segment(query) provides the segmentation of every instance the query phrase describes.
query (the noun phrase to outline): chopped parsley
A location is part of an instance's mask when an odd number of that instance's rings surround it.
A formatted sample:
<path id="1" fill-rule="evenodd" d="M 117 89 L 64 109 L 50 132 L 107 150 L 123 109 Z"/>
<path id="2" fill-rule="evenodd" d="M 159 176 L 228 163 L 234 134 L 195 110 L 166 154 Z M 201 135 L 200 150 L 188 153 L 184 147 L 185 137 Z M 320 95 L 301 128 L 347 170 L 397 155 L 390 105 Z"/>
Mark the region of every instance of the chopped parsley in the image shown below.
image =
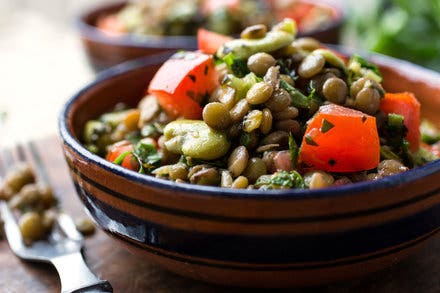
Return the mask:
<path id="1" fill-rule="evenodd" d="M 140 167 L 138 172 L 143 174 L 148 173 L 159 166 L 162 159 L 162 154 L 158 153 L 154 145 L 146 143 L 139 141 L 135 146 L 132 151 L 126 151 L 120 154 L 113 162 L 114 164 L 121 165 L 126 157 L 129 155 L 133 155 L 133 156 L 138 162 Z"/>
<path id="2" fill-rule="evenodd" d="M 327 120 L 325 119 L 323 119 L 321 128 L 321 132 L 324 133 L 328 132 L 330 130 L 334 127 L 334 124 L 333 124 Z"/>
<path id="3" fill-rule="evenodd" d="M 140 165 L 139 173 L 151 172 L 151 170 L 159 166 L 162 159 L 162 154 L 158 153 L 154 145 L 148 144 L 141 141 L 136 144 L 134 148 L 133 153 Z"/>
<path id="4" fill-rule="evenodd" d="M 305 142 L 309 145 L 314 146 L 318 146 L 318 145 L 313 139 L 313 138 L 308 135 L 306 135 L 305 138 Z"/>
<path id="5" fill-rule="evenodd" d="M 381 154 L 383 158 L 398 157 L 400 161 L 410 168 L 414 166 L 414 160 L 409 150 L 409 144 L 405 137 L 408 131 L 408 130 L 404 124 L 404 118 L 402 115 L 391 113 L 387 115 L 387 120 L 383 127 L 380 130 L 381 133 L 380 137 L 384 139 L 383 145 L 388 147 L 381 150 Z"/>
<path id="6" fill-rule="evenodd" d="M 292 188 L 305 188 L 305 183 L 303 178 L 298 172 L 293 170 L 289 172 L 287 171 L 279 171 L 271 175 L 262 176 L 256 181 L 255 186 L 262 189 L 269 189 Z"/>
<path id="7" fill-rule="evenodd" d="M 239 77 L 239 78 L 243 77 L 249 73 L 250 72 L 247 66 L 247 61 L 239 58 L 236 58 L 233 53 L 230 53 L 225 56 L 222 59 L 235 76 Z"/>
<path id="8" fill-rule="evenodd" d="M 286 90 L 288 92 L 291 97 L 292 101 L 292 105 L 298 108 L 302 108 L 309 109 L 311 108 L 312 100 L 312 98 L 306 96 L 297 89 L 285 81 L 281 79 L 280 82 L 280 86 Z"/>
<path id="9" fill-rule="evenodd" d="M 288 142 L 290 157 L 291 163 L 293 168 L 295 168 L 297 164 L 299 153 L 299 148 L 291 132 L 289 135 Z"/>

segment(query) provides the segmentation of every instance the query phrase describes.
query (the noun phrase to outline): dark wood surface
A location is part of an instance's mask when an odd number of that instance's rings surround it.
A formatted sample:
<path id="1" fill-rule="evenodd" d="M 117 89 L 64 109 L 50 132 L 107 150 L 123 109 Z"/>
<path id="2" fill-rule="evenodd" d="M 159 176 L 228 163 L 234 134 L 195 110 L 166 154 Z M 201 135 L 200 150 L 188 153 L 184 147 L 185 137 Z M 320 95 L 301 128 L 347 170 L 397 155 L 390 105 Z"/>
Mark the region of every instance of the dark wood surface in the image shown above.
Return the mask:
<path id="1" fill-rule="evenodd" d="M 246 290 L 212 285 L 181 277 L 163 270 L 156 265 L 143 260 L 121 247 L 111 238 L 100 230 L 85 240 L 85 258 L 91 269 L 102 278 L 108 280 L 112 285 L 115 292 L 250 292 L 324 292 L 328 293 L 341 292 L 440 292 L 440 236 L 426 244 L 419 252 L 405 260 L 385 270 L 371 275 L 363 279 L 349 281 L 322 287 L 281 290 Z M 23 262 L 13 255 L 5 240 L 0 240 L 0 292 L 59 292 L 60 286 L 56 271 L 49 265 Z M 61 207 L 74 218 L 85 216 L 81 203 L 77 197 L 69 177 L 68 170 L 63 158 L 59 141 L 56 137 L 50 137 L 35 143 L 37 151 L 48 174 L 49 180 L 61 202 Z M 27 158 L 33 158 L 27 144 L 24 144 L 24 153 Z M 36 163 L 31 159 L 32 164 Z"/>

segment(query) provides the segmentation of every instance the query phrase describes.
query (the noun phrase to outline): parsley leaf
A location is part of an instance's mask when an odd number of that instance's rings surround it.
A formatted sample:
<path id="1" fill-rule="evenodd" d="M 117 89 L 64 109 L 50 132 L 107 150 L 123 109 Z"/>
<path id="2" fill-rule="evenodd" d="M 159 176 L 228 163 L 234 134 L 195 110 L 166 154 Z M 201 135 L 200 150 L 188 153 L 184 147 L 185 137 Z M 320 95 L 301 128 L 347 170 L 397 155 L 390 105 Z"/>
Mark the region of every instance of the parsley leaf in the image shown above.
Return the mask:
<path id="1" fill-rule="evenodd" d="M 232 54 L 234 53 L 230 53 L 225 56 L 222 59 L 233 73 L 235 76 L 239 77 L 243 77 L 250 72 L 247 66 L 247 64 L 246 60 L 241 59 L 237 58 Z"/>
<path id="2" fill-rule="evenodd" d="M 420 126 L 421 134 L 421 138 L 423 142 L 429 144 L 433 144 L 439 141 L 440 141 L 440 131 L 437 129 L 435 125 L 427 121 L 428 120 L 423 120 Z"/>
<path id="3" fill-rule="evenodd" d="M 383 145 L 388 146 L 387 152 L 381 151 L 381 155 L 385 158 L 388 156 L 393 156 L 392 154 L 400 158 L 400 159 L 406 166 L 410 167 L 414 167 L 414 160 L 409 150 L 409 143 L 405 138 L 408 130 L 404 124 L 404 117 L 401 115 L 390 113 L 387 118 L 387 121 L 384 125 L 380 130 L 380 136 L 385 140 Z"/>
<path id="4" fill-rule="evenodd" d="M 291 163 L 293 168 L 295 168 L 297 164 L 299 153 L 299 148 L 296 142 L 293 137 L 292 133 L 290 133 L 288 139 L 288 144 L 289 148 L 290 156 Z"/>
<path id="5" fill-rule="evenodd" d="M 291 97 L 292 101 L 292 105 L 298 108 L 303 108 L 310 109 L 311 107 L 312 101 L 312 97 L 308 97 L 303 94 L 297 89 L 285 81 L 281 79 L 280 82 L 280 86 L 286 90 L 289 94 Z"/>
<path id="6" fill-rule="evenodd" d="M 377 75 L 382 78 L 382 75 L 380 71 L 376 65 L 372 63 L 371 63 L 359 55 L 355 54 L 354 53 L 350 59 L 359 63 L 361 67 L 368 69 L 369 69 L 375 73 Z"/>
<path id="7" fill-rule="evenodd" d="M 121 165 L 126 156 L 132 153 L 132 151 L 126 151 L 122 153 L 113 161 L 114 164 Z"/>
<path id="8" fill-rule="evenodd" d="M 150 172 L 151 170 L 159 165 L 162 159 L 162 154 L 158 153 L 155 147 L 155 146 L 140 141 L 136 145 L 133 151 L 133 154 L 137 159 L 141 167 L 140 168 L 139 172 L 141 173 Z"/>
<path id="9" fill-rule="evenodd" d="M 269 189 L 292 188 L 305 188 L 304 180 L 298 172 L 293 170 L 289 172 L 287 171 L 280 171 L 268 176 L 262 176 L 256 180 L 255 186 L 264 189 Z"/>

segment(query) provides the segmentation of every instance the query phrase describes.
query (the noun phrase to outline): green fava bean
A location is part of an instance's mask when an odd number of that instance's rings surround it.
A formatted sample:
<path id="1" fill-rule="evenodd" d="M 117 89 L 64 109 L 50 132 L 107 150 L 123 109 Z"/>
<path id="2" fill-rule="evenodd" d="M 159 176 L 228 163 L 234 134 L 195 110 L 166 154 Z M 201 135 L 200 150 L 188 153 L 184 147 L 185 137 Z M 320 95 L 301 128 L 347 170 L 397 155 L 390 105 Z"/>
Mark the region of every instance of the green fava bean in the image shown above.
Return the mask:
<path id="1" fill-rule="evenodd" d="M 217 54 L 220 59 L 232 52 L 235 57 L 242 59 L 248 59 L 250 56 L 260 52 L 264 52 L 269 53 L 289 45 L 293 42 L 294 38 L 294 34 L 281 30 L 276 31 L 271 31 L 267 33 L 265 37 L 258 39 L 237 39 L 227 42 L 218 49 Z"/>
<path id="2" fill-rule="evenodd" d="M 197 120 L 176 120 L 166 125 L 164 129 L 164 134 L 165 140 L 164 144 L 167 150 L 173 153 L 186 155 L 196 159 L 211 160 L 222 157 L 229 150 L 230 144 L 225 133 L 211 129 L 205 122 Z"/>

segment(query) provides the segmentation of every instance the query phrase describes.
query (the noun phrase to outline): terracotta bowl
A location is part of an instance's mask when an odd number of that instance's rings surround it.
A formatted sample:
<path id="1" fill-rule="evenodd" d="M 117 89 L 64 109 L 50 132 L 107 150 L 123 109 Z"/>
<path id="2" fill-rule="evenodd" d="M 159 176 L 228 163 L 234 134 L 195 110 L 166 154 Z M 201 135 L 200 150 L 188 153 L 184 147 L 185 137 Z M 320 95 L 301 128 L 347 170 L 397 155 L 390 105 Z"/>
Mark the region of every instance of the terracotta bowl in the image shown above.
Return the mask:
<path id="1" fill-rule="evenodd" d="M 287 190 L 282 191 L 234 190 L 177 183 L 136 173 L 113 164 L 91 153 L 82 146 L 80 139 L 85 122 L 109 110 L 117 103 L 122 101 L 133 106 L 137 104 L 158 67 L 169 56 L 158 56 L 124 64 L 106 71 L 67 102 L 60 116 L 59 124 L 65 157 L 79 197 L 98 225 L 111 236 L 145 258 L 179 274 L 206 281 L 227 285 L 258 287 L 281 287 L 315 285 L 357 277 L 390 266 L 413 252 L 440 230 L 440 160 L 409 171 L 372 182 L 366 182 L 319 190 Z M 384 75 L 386 89 L 390 91 L 413 91 L 422 103 L 423 115 L 440 125 L 440 74 L 402 61 L 373 54 L 370 58 L 379 65 Z"/>
<path id="2" fill-rule="evenodd" d="M 98 17 L 116 12 L 122 8 L 126 2 L 118 2 L 120 3 L 107 4 L 97 7 L 86 12 L 78 17 L 76 23 L 85 52 L 91 66 L 96 72 L 125 61 L 166 51 L 174 51 L 182 49 L 189 50 L 197 49 L 197 40 L 195 36 L 168 36 L 164 37 L 150 36 L 143 38 L 137 38 L 129 35 L 117 36 L 111 36 L 102 32 L 95 27 Z M 299 36 L 311 36 L 316 38 L 323 42 L 335 44 L 339 42 L 339 37 L 344 18 L 342 10 L 335 1 L 327 0 L 321 0 L 319 5 L 324 5 L 333 11 L 334 21 L 325 27 L 311 31 L 306 34 L 299 34 Z M 303 2 L 313 2 L 304 0 Z"/>

